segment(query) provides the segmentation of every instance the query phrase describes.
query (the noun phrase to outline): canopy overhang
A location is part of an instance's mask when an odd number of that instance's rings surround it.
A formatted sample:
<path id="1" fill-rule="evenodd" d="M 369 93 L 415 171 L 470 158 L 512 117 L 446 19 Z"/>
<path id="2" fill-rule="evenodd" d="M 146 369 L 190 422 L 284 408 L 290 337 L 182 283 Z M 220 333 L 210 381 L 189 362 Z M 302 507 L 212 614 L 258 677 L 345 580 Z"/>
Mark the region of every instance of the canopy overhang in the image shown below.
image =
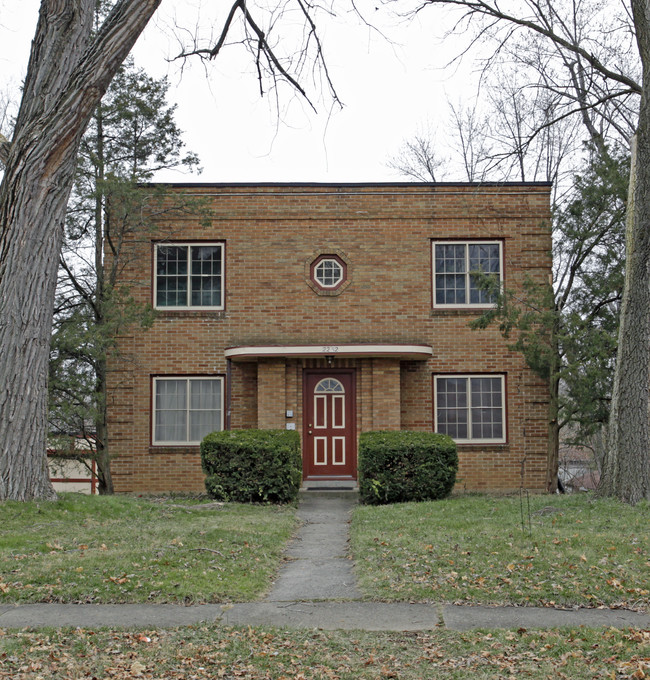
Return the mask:
<path id="1" fill-rule="evenodd" d="M 225 357 L 233 361 L 255 361 L 265 358 L 334 358 L 338 357 L 353 358 L 393 358 L 403 360 L 427 360 L 433 356 L 433 350 L 430 345 L 422 344 L 379 344 L 363 343 L 361 344 L 333 344 L 311 345 L 265 345 L 229 347 L 225 351 Z"/>

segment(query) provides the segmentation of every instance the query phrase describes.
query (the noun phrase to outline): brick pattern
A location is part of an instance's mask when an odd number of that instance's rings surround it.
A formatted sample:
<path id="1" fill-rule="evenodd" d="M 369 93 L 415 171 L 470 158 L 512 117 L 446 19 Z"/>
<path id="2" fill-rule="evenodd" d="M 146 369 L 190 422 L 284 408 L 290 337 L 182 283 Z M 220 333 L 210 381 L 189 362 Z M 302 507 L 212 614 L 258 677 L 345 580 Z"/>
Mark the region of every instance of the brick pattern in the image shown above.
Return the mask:
<path id="1" fill-rule="evenodd" d="M 431 240 L 436 239 L 499 239 L 503 242 L 506 286 L 517 287 L 527 275 L 544 282 L 551 276 L 548 185 L 462 185 L 395 184 L 391 185 L 253 185 L 178 186 L 171 189 L 159 213 L 156 229 L 130 244 L 132 256 L 123 272 L 138 302 L 152 302 L 152 243 L 158 239 L 225 242 L 225 311 L 160 311 L 151 330 L 134 328 L 117 342 L 121 354 L 111 362 L 109 376 L 110 443 L 116 491 L 200 491 L 204 489 L 198 448 L 151 446 L 151 379 L 158 375 L 217 375 L 225 377 L 227 416 L 231 428 L 282 427 L 293 421 L 302 433 L 302 369 L 327 366 L 325 359 L 270 358 L 257 362 L 226 362 L 223 350 L 233 346 L 368 343 L 430 344 L 434 355 L 428 362 L 375 358 L 335 358 L 332 366 L 356 369 L 357 433 L 371 429 L 433 429 L 432 375 L 442 373 L 501 373 L 506 375 L 508 443 L 495 446 L 461 445 L 458 489 L 515 490 L 521 487 L 543 491 L 547 456 L 547 385 L 528 369 L 519 355 L 508 350 L 496 327 L 474 332 L 467 327 L 476 311 L 432 308 Z M 343 254 L 347 267 L 347 286 L 339 295 L 317 295 L 305 274 L 317 254 Z M 211 224 L 173 208 L 187 195 L 204 200 Z"/>

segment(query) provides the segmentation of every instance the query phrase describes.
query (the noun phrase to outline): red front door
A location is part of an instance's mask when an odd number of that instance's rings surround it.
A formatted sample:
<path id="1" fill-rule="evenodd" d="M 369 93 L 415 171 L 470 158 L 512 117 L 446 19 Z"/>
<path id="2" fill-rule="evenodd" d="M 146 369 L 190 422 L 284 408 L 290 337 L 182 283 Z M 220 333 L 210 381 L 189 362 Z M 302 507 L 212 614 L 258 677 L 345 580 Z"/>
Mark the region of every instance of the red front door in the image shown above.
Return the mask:
<path id="1" fill-rule="evenodd" d="M 356 479 L 355 396 L 354 370 L 337 370 L 315 369 L 305 371 L 304 392 L 304 426 L 303 471 L 304 478 L 333 478 Z"/>

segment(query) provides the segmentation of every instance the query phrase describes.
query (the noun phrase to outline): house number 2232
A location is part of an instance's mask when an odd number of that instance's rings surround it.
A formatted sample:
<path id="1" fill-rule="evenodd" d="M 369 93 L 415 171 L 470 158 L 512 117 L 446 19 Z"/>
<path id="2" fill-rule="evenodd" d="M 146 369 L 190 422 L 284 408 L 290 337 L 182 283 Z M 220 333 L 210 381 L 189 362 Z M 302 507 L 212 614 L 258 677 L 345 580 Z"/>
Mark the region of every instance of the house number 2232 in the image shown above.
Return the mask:
<path id="1" fill-rule="evenodd" d="M 335 353 L 339 351 L 339 347 L 337 346 L 323 346 L 322 348 L 322 352 L 326 354 L 330 353 Z"/>

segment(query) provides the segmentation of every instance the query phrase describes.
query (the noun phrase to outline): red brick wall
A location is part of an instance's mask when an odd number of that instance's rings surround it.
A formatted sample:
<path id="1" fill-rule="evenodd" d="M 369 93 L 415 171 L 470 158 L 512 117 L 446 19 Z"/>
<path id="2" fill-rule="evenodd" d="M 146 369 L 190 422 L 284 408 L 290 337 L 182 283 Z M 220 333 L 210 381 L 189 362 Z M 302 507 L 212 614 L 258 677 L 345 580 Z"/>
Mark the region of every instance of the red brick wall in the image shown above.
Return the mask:
<path id="1" fill-rule="evenodd" d="M 181 374 L 228 376 L 224 349 L 232 346 L 367 343 L 430 344 L 434 355 L 429 361 L 335 358 L 334 367 L 355 367 L 357 390 L 357 432 L 372 429 L 433 429 L 432 376 L 437 373 L 504 373 L 507 381 L 508 442 L 493 446 L 461 445 L 458 489 L 514 490 L 520 487 L 543 490 L 546 461 L 547 386 L 525 366 L 520 356 L 509 351 L 496 328 L 473 332 L 467 325 L 478 312 L 432 309 L 431 241 L 435 239 L 502 239 L 506 286 L 518 286 L 526 274 L 545 282 L 550 275 L 549 187 L 545 185 L 397 185 L 363 186 L 291 185 L 177 187 L 171 191 L 157 228 L 133 243 L 133 258 L 126 269 L 123 280 L 135 282 L 131 291 L 139 302 L 152 302 L 152 240 L 161 239 L 224 241 L 226 266 L 225 311 L 159 312 L 151 330 L 131 329 L 130 335 L 119 339 L 121 358 L 112 362 L 109 378 L 110 443 L 117 491 L 203 490 L 198 447 L 160 447 L 151 445 L 151 376 Z M 324 359 L 277 359 L 231 365 L 229 398 L 231 427 L 284 427 L 285 422 L 295 422 L 299 433 L 302 427 L 302 369 L 327 365 Z M 309 281 L 309 265 L 317 254 L 336 254 L 347 263 L 348 282 L 337 295 L 319 295 Z M 203 197 L 211 214 L 210 224 L 172 209 L 184 194 Z M 285 418 L 286 409 L 294 410 L 294 418 Z"/>

